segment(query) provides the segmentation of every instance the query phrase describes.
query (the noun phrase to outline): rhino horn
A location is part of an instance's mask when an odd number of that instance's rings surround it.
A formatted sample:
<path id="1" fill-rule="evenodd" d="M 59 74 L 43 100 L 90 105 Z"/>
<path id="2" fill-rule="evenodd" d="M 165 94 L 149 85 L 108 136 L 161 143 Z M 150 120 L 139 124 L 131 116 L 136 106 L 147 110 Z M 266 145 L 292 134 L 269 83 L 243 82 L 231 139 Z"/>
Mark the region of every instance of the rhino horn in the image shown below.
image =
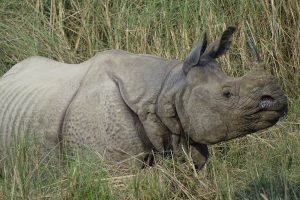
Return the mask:
<path id="1" fill-rule="evenodd" d="M 195 66 L 199 65 L 201 56 L 204 52 L 207 46 L 207 34 L 205 33 L 203 37 L 203 40 L 199 42 L 198 43 L 191 51 L 185 60 L 184 59 L 183 66 L 183 70 L 185 74 L 186 75 L 190 70 L 192 68 Z"/>
<path id="2" fill-rule="evenodd" d="M 250 69 L 253 71 L 258 71 L 260 74 L 262 70 L 263 72 L 264 70 L 264 64 L 263 64 L 259 53 L 253 41 L 254 40 L 249 40 L 247 43 L 249 49 L 252 56 L 255 60 L 254 61 L 254 66 Z"/>
<path id="3" fill-rule="evenodd" d="M 261 59 L 258 51 L 255 45 L 252 40 L 249 40 L 247 43 L 248 46 L 253 57 L 254 55 L 255 59 L 256 64 L 257 63 L 261 63 Z"/>

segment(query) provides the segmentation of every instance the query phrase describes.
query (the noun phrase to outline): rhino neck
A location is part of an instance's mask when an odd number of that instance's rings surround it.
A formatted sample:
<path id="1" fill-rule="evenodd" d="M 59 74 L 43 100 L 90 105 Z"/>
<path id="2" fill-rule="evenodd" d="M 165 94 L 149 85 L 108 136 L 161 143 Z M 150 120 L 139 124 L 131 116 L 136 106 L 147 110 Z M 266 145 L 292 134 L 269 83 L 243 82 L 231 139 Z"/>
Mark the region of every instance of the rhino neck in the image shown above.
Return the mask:
<path id="1" fill-rule="evenodd" d="M 185 83 L 185 76 L 182 70 L 182 62 L 171 69 L 165 80 L 163 84 L 160 92 L 157 99 L 156 108 L 156 113 L 163 123 L 170 131 L 172 134 L 179 135 L 182 133 L 182 128 L 178 115 L 175 103 L 177 94 L 182 93 Z"/>

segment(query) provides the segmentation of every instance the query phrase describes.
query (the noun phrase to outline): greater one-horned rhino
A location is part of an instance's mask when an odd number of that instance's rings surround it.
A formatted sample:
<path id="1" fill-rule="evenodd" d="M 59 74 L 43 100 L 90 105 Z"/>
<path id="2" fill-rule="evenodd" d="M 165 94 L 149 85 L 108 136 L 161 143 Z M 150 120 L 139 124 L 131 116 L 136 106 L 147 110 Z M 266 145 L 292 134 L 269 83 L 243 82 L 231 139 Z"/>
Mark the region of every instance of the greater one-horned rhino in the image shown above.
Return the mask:
<path id="1" fill-rule="evenodd" d="M 0 80 L 0 153 L 2 161 L 8 154 L 14 135 L 29 134 L 35 134 L 42 146 L 46 151 L 57 148 L 62 152 L 66 149 L 79 149 L 87 147 L 99 152 L 108 160 L 121 161 L 137 155 L 140 160 L 150 162 L 152 152 L 166 152 L 172 150 L 175 154 L 183 149 L 189 150 L 191 156 L 196 166 L 200 168 L 206 162 L 208 155 L 207 145 L 243 136 L 274 125 L 287 111 L 287 99 L 283 92 L 270 74 L 264 71 L 260 64 L 255 64 L 252 70 L 243 77 L 235 78 L 227 76 L 221 69 L 215 59 L 223 55 L 229 48 L 230 40 L 235 28 L 229 26 L 214 43 L 208 45 L 206 37 L 194 48 L 183 62 L 176 60 L 170 60 L 150 55 L 138 55 L 119 50 L 110 50 L 99 53 L 87 61 L 79 64 L 65 64 L 42 57 L 31 57 L 13 66 Z"/>

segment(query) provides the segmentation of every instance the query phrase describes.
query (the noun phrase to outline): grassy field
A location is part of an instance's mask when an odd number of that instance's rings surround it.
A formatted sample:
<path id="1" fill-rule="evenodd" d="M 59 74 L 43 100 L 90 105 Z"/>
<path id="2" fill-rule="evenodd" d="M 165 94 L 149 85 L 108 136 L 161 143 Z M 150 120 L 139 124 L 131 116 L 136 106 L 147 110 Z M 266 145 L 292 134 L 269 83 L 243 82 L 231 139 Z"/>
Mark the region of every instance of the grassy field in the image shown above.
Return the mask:
<path id="1" fill-rule="evenodd" d="M 210 40 L 214 39 L 229 25 L 237 26 L 238 30 L 234 37 L 230 53 L 219 60 L 223 70 L 234 76 L 239 76 L 251 69 L 251 59 L 245 43 L 250 39 L 254 41 L 268 70 L 277 78 L 288 97 L 290 105 L 289 114 L 274 127 L 246 137 L 220 144 L 210 146 L 210 160 L 202 171 L 196 173 L 189 163 L 176 163 L 171 159 L 167 159 L 154 167 L 122 174 L 116 169 L 103 163 L 97 154 L 87 162 L 75 157 L 70 158 L 65 167 L 61 168 L 38 158 L 38 148 L 28 148 L 33 145 L 23 144 L 16 148 L 15 157 L 8 166 L 0 182 L 0 199 L 250 199 L 283 199 L 287 200 L 300 199 L 300 41 L 300 3 L 296 0 L 259 0 L 255 1 L 223 0 L 215 1 L 201 0 L 101 0 L 0 0 L 0 74 L 4 73 L 13 65 L 23 59 L 32 55 L 40 55 L 70 63 L 79 63 L 89 58 L 99 51 L 116 48 L 138 53 L 147 53 L 169 58 L 183 59 L 196 42 L 200 39 L 204 32 L 208 33 Z"/>

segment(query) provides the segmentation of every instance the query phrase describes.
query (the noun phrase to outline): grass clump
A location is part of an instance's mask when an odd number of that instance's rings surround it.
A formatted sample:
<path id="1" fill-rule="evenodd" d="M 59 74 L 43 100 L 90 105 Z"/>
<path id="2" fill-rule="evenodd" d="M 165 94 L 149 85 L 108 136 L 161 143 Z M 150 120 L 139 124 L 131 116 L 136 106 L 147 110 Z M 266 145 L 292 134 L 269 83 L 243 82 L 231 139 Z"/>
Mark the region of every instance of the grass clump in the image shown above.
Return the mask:
<path id="1" fill-rule="evenodd" d="M 15 142 L 12 148 L 11 156 L 6 161 L 0 182 L 0 195 L 1 199 L 117 199 L 113 193 L 112 189 L 108 186 L 107 175 L 104 165 L 96 154 L 92 155 L 88 158 L 84 159 L 76 155 L 66 156 L 62 163 L 58 161 L 57 155 L 49 153 L 45 155 L 40 152 L 41 147 L 38 143 L 28 139 L 22 139 L 22 141 Z"/>

